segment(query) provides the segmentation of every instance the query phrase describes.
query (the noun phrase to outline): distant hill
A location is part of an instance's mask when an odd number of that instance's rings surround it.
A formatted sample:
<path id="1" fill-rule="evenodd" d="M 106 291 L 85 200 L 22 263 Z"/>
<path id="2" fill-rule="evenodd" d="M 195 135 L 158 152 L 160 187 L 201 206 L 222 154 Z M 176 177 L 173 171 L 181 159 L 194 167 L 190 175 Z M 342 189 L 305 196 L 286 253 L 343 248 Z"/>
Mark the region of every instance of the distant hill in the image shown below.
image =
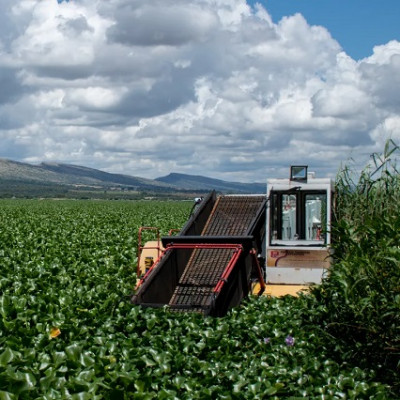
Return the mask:
<path id="1" fill-rule="evenodd" d="M 104 186 L 108 186 L 113 185 L 130 187 L 131 189 L 150 190 L 175 190 L 175 188 L 170 185 L 150 179 L 143 178 L 120 174 L 114 174 L 91 168 L 67 164 L 51 163 L 41 163 L 38 167 L 44 170 L 55 173 L 61 177 L 67 177 L 74 184 L 88 184 Z"/>
<path id="2" fill-rule="evenodd" d="M 180 174 L 175 173 L 154 180 L 126 175 L 109 173 L 99 170 L 82 166 L 58 163 L 43 163 L 35 165 L 0 158 L 0 197 L 48 197 L 52 196 L 59 197 L 93 197 L 116 198 L 140 198 L 145 194 L 151 196 L 174 196 L 181 197 L 186 193 L 187 195 L 199 192 L 203 193 L 214 189 L 222 193 L 264 193 L 265 187 L 261 184 L 249 184 L 224 181 L 205 177 Z"/>
<path id="3" fill-rule="evenodd" d="M 162 182 L 186 190 L 202 190 L 209 191 L 214 190 L 226 193 L 266 193 L 266 184 L 258 183 L 246 183 L 230 182 L 202 176 L 173 173 L 170 174 L 156 179 L 156 181 Z"/>

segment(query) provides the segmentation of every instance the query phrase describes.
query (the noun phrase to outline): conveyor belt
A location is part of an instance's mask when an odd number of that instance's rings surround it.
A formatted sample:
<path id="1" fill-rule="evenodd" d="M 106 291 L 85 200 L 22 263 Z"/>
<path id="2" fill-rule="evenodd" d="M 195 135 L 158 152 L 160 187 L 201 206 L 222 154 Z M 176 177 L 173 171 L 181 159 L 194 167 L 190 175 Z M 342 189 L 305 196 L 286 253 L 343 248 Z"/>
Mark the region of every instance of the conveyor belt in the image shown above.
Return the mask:
<path id="1" fill-rule="evenodd" d="M 265 200 L 265 196 L 223 196 L 218 198 L 202 233 L 202 236 L 239 236 L 248 234 L 251 228 L 251 224 L 256 215 L 257 212 Z"/>
<path id="2" fill-rule="evenodd" d="M 226 266 L 233 254 L 233 249 L 226 249 L 215 248 L 211 249 L 195 249 L 187 267 L 183 273 L 180 280 L 180 284 L 187 285 L 195 285 L 193 286 L 205 285 L 214 287 L 217 283 Z"/>
<path id="3" fill-rule="evenodd" d="M 211 306 L 213 289 L 215 287 L 233 254 L 233 249 L 227 249 L 215 248 L 213 249 L 195 249 L 182 275 L 171 299 L 169 303 L 170 306 L 179 305 L 198 307 Z M 262 205 L 265 201 L 265 196 L 223 196 L 218 198 L 204 228 L 201 236 L 240 236 L 249 234 L 252 227 L 252 223 Z"/>
<path id="4" fill-rule="evenodd" d="M 213 289 L 217 284 L 228 263 L 233 256 L 234 250 L 230 249 L 212 248 L 214 249 L 195 249 L 182 275 L 170 301 L 169 305 L 189 305 L 193 307 L 202 306 L 211 306 Z"/>

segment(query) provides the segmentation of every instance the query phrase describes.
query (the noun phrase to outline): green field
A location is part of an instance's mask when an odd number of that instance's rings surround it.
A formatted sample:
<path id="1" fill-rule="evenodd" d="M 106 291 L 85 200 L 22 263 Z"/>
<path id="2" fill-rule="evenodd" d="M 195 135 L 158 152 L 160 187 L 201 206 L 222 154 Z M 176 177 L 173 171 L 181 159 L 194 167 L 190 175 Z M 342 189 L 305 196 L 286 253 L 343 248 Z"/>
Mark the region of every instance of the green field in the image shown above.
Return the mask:
<path id="1" fill-rule="evenodd" d="M 164 235 L 171 228 L 181 228 L 188 217 L 192 204 L 187 202 L 0 200 L 0 315 L 0 399 L 259 399 L 263 398 L 290 399 L 383 399 L 396 398 L 392 386 L 382 379 L 376 366 L 358 366 L 351 356 L 351 348 L 328 332 L 319 321 L 323 313 L 314 296 L 280 299 L 252 298 L 220 319 L 136 307 L 129 304 L 135 281 L 137 232 L 140 225 L 160 226 Z"/>

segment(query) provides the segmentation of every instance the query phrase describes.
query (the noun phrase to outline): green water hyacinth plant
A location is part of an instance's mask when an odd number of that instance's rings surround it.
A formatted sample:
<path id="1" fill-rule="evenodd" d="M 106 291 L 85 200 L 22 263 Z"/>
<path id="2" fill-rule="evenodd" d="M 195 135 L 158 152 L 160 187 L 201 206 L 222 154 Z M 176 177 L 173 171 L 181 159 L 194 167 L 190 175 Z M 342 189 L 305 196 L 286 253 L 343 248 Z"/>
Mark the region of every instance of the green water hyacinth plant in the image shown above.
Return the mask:
<path id="1" fill-rule="evenodd" d="M 314 296 L 286 297 L 280 299 L 251 297 L 222 318 L 211 318 L 189 313 L 172 313 L 162 309 L 145 309 L 131 305 L 130 299 L 135 284 L 137 233 L 141 225 L 159 226 L 163 236 L 172 228 L 180 228 L 185 222 L 192 206 L 191 202 L 135 201 L 78 201 L 0 200 L 0 399 L 117 399 L 288 399 L 395 399 L 399 397 L 388 380 L 384 381 L 377 373 L 376 365 L 359 365 L 345 354 L 348 348 L 327 330 L 324 321 L 326 305 Z M 288 335 L 296 339 L 292 347 L 284 342 Z M 265 337 L 271 338 L 267 345 L 264 341 Z"/>

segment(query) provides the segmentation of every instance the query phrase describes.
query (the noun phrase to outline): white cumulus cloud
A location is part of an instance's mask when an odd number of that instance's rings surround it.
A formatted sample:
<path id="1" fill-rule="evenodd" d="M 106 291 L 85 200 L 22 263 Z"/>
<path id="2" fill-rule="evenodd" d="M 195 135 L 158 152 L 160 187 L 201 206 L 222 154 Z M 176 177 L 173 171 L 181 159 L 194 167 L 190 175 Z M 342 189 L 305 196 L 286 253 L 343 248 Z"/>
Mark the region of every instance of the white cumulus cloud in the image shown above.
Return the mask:
<path id="1" fill-rule="evenodd" d="M 387 139 L 400 140 L 399 122 L 400 102 L 400 43 L 394 40 L 374 48 L 370 57 L 357 61 L 351 59 L 323 26 L 311 26 L 299 13 L 273 24 L 267 9 L 259 4 L 253 9 L 243 0 L 107 0 L 84 0 L 59 3 L 55 0 L 17 0 L 0 4 L 0 157 L 32 162 L 55 161 L 78 164 L 109 171 L 152 178 L 175 172 L 198 174 L 236 181 L 263 181 L 269 176 L 287 172 L 288 164 L 307 164 L 320 175 L 335 175 L 341 163 L 349 157 L 367 159 L 370 152 L 379 150 Z"/>

